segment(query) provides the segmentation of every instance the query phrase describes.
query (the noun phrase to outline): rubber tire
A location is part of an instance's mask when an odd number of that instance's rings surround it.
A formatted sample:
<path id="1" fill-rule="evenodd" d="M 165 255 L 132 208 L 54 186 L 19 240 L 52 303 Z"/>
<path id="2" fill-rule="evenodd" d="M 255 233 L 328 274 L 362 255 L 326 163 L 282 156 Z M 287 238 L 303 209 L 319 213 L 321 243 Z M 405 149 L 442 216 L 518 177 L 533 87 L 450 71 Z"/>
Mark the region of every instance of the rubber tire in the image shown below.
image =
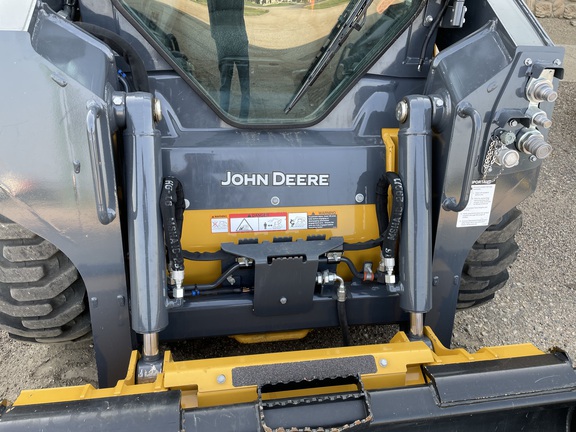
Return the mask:
<path id="1" fill-rule="evenodd" d="M 89 311 L 87 305 L 86 288 L 76 268 L 66 256 L 51 243 L 8 219 L 0 215 L 0 329 L 8 332 L 10 337 L 23 341 L 51 344 L 90 339 L 91 329 Z"/>
<path id="2" fill-rule="evenodd" d="M 504 287 L 509 278 L 508 269 L 516 259 L 519 249 L 514 237 L 522 225 L 522 214 L 520 210 L 514 208 L 503 216 L 499 222 L 487 228 L 474 245 L 467 257 L 462 273 L 457 306 L 458 309 L 466 309 L 479 306 L 493 299 L 496 292 Z"/>

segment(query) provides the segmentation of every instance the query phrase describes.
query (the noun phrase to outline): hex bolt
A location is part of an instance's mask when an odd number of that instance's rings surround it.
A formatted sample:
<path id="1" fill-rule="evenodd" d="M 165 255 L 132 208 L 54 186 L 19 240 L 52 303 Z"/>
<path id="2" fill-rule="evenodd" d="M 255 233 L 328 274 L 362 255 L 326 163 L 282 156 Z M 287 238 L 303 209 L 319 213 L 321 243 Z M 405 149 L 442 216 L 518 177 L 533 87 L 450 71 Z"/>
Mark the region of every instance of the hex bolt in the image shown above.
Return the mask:
<path id="1" fill-rule="evenodd" d="M 364 200 L 364 195 L 360 193 L 357 193 L 355 197 L 355 201 L 358 203 L 362 203 Z"/>
<path id="2" fill-rule="evenodd" d="M 387 367 L 388 363 L 386 359 L 380 359 L 379 363 L 381 367 Z"/>
<path id="3" fill-rule="evenodd" d="M 425 25 L 429 25 L 434 21 L 434 17 L 431 15 L 427 15 L 425 18 Z"/>
<path id="4" fill-rule="evenodd" d="M 285 304 L 287 303 L 287 298 L 285 297 L 281 297 L 280 299 L 280 303 L 284 305 Z"/>
<path id="5" fill-rule="evenodd" d="M 406 100 L 401 100 L 398 104 L 396 108 L 396 116 L 397 120 L 401 123 L 403 123 L 407 120 L 409 113 L 409 106 Z"/>
<path id="6" fill-rule="evenodd" d="M 527 66 L 531 66 L 533 63 L 532 59 L 530 58 L 526 58 L 524 64 Z"/>
<path id="7" fill-rule="evenodd" d="M 159 99 L 155 98 L 153 100 L 153 120 L 157 123 L 161 121 L 162 119 L 162 112 L 161 103 Z"/>
<path id="8" fill-rule="evenodd" d="M 516 127 L 518 124 L 517 120 L 513 119 L 509 121 L 509 126 L 512 127 Z"/>
<path id="9" fill-rule="evenodd" d="M 555 59 L 553 62 L 553 63 L 555 66 L 559 66 L 563 63 L 562 62 L 560 59 Z"/>
<path id="10" fill-rule="evenodd" d="M 226 379 L 225 375 L 221 374 L 217 376 L 217 381 L 220 385 L 221 384 L 225 383 Z"/>

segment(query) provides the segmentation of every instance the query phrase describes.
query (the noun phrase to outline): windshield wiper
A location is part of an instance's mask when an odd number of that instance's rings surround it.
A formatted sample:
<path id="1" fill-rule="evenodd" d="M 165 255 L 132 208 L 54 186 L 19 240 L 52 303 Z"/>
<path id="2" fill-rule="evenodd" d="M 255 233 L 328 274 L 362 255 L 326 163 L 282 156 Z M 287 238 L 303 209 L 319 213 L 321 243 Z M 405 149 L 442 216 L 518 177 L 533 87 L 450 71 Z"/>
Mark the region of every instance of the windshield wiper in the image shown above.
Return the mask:
<path id="1" fill-rule="evenodd" d="M 300 86 L 285 109 L 285 113 L 287 115 L 312 85 L 343 44 L 353 29 L 360 30 L 364 24 L 366 16 L 366 11 L 372 2 L 372 0 L 351 0 L 347 7 L 338 19 L 328 38 L 315 58 L 307 72 Z"/>

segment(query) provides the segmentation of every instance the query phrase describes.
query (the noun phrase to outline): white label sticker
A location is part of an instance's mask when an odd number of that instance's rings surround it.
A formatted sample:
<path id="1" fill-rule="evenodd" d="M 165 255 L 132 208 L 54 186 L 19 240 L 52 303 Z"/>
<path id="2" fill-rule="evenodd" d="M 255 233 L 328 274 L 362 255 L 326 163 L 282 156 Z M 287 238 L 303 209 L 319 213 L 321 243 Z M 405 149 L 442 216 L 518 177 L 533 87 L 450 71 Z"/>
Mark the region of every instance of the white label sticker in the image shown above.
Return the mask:
<path id="1" fill-rule="evenodd" d="M 255 232 L 276 231 L 287 231 L 287 213 L 252 213 L 250 214 L 233 214 L 229 216 L 229 233 Z"/>
<path id="2" fill-rule="evenodd" d="M 258 231 L 286 231 L 286 215 L 282 216 L 275 216 L 259 217 L 259 226 Z"/>
<path id="3" fill-rule="evenodd" d="M 256 217 L 230 217 L 230 232 L 251 232 L 258 231 L 258 227 L 259 219 Z"/>
<path id="4" fill-rule="evenodd" d="M 458 213 L 457 227 L 467 227 L 488 226 L 489 224 L 496 184 L 491 184 L 489 185 L 472 185 L 469 202 L 466 208 L 462 211 Z"/>
<path id="5" fill-rule="evenodd" d="M 308 225 L 307 224 L 307 217 L 308 217 L 307 213 L 289 213 L 288 218 L 288 224 L 289 224 L 288 228 L 291 230 L 307 229 Z"/>
<path id="6" fill-rule="evenodd" d="M 212 218 L 211 221 L 211 229 L 212 233 L 227 233 L 228 231 L 228 219 L 226 218 Z"/>

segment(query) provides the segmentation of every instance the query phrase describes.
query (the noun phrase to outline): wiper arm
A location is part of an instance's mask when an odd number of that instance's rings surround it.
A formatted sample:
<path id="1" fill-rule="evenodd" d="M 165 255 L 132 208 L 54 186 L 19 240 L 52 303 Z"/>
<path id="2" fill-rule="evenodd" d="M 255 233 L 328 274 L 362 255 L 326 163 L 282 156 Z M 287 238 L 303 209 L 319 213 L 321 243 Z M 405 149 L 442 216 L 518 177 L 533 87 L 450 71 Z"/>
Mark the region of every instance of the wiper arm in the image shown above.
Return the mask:
<path id="1" fill-rule="evenodd" d="M 291 110 L 305 94 L 341 47 L 353 29 L 360 30 L 364 24 L 366 16 L 366 12 L 373 0 L 351 0 L 347 7 L 338 19 L 328 38 L 315 58 L 307 72 L 300 86 L 285 109 L 285 114 L 288 114 Z"/>

